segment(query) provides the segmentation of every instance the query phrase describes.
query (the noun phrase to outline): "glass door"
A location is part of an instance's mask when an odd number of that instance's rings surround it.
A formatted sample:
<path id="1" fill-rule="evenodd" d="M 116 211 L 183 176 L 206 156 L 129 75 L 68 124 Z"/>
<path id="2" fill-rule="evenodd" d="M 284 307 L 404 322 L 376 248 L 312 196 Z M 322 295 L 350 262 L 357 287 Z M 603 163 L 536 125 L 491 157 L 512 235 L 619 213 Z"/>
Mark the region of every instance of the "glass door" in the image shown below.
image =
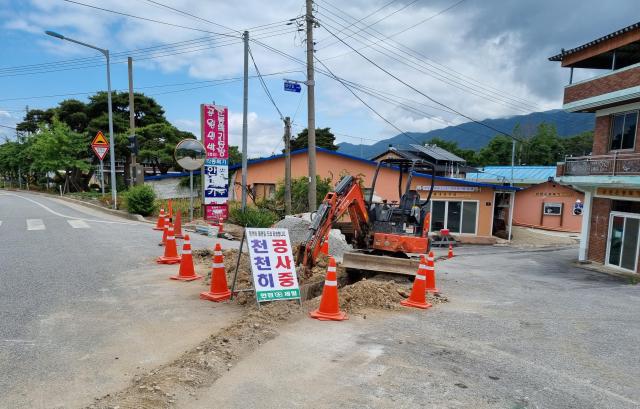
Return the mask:
<path id="1" fill-rule="evenodd" d="M 635 272 L 637 267 L 639 238 L 640 230 L 640 215 L 619 213 L 612 212 L 610 219 L 606 264 Z"/>

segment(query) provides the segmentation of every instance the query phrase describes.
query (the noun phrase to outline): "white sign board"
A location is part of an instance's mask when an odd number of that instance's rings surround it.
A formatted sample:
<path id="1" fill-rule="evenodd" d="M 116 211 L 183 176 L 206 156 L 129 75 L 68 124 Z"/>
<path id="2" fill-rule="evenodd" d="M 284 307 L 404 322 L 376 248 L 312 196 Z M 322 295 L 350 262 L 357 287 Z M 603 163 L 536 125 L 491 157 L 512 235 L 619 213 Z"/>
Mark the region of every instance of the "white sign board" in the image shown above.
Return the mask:
<path id="1" fill-rule="evenodd" d="M 300 299 L 300 291 L 296 273 L 295 266 L 288 229 L 246 228 L 246 234 L 257 302 L 296 299 Z"/>

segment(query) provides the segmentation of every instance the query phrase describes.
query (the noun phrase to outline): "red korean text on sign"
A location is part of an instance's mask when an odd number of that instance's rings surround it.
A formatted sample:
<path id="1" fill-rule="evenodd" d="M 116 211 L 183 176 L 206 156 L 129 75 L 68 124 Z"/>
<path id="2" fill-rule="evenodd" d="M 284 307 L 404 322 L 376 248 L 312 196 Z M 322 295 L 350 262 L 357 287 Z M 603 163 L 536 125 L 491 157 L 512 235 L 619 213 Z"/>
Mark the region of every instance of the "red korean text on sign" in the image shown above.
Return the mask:
<path id="1" fill-rule="evenodd" d="M 202 105 L 203 131 L 203 138 L 206 151 L 206 158 L 228 159 L 228 108 L 214 105 Z"/>

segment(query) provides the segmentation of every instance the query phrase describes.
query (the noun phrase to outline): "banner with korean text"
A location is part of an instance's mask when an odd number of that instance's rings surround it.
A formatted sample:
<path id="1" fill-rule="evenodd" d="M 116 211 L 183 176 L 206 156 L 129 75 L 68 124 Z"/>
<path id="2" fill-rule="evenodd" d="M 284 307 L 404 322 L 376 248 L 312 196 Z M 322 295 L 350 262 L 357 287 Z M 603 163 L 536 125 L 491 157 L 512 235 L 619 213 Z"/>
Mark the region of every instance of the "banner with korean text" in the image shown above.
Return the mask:
<path id="1" fill-rule="evenodd" d="M 219 221 L 223 214 L 226 219 L 229 190 L 228 159 L 229 148 L 228 143 L 228 107 L 209 104 L 201 104 L 201 119 L 202 139 L 206 152 L 203 177 L 203 194 L 206 219 Z"/>
<path id="2" fill-rule="evenodd" d="M 296 299 L 300 299 L 300 292 L 288 229 L 246 228 L 246 234 L 257 302 Z"/>

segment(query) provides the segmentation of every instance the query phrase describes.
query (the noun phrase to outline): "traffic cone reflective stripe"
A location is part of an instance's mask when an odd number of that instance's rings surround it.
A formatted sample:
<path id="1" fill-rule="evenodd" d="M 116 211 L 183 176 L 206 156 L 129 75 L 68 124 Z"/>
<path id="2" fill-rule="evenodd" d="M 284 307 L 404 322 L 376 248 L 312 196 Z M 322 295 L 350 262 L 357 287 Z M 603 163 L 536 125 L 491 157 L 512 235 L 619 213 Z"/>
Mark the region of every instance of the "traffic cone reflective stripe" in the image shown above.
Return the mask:
<path id="1" fill-rule="evenodd" d="M 183 235 L 181 225 L 181 212 L 177 210 L 176 214 L 174 228 L 174 234 L 176 238 L 182 239 Z"/>
<path id="2" fill-rule="evenodd" d="M 183 250 L 181 255 L 181 259 L 179 271 L 178 275 L 174 276 L 170 276 L 170 279 L 184 281 L 191 281 L 202 278 L 202 276 L 200 276 L 195 273 L 193 260 L 192 256 L 190 240 L 189 235 L 185 235 L 185 240 L 183 244 Z"/>
<path id="3" fill-rule="evenodd" d="M 431 251 L 428 256 L 427 260 L 426 279 L 426 292 L 435 293 L 440 293 L 436 286 L 435 272 L 434 253 Z"/>
<path id="4" fill-rule="evenodd" d="M 167 215 L 165 215 L 164 220 L 164 226 L 162 240 L 159 244 L 160 246 L 164 246 L 166 243 L 167 238 L 168 234 L 168 227 L 170 223 L 169 219 Z"/>
<path id="5" fill-rule="evenodd" d="M 228 287 L 227 282 L 223 256 L 220 245 L 218 242 L 215 247 L 212 267 L 210 292 L 203 292 L 200 294 L 200 298 L 216 302 L 220 302 L 229 299 L 231 296 L 231 292 Z"/>
<path id="6" fill-rule="evenodd" d="M 159 214 L 156 226 L 152 229 L 157 230 L 164 230 L 165 226 L 165 216 L 164 209 L 161 209 Z"/>
<path id="7" fill-rule="evenodd" d="M 425 282 L 426 284 L 425 268 L 429 264 L 424 260 L 424 256 L 422 255 L 418 269 L 415 278 L 410 296 L 406 299 L 400 302 L 401 305 L 415 308 L 426 309 L 432 306 L 426 299 Z"/>
<path id="8" fill-rule="evenodd" d="M 329 264 L 327 268 L 327 274 L 325 280 L 319 308 L 310 313 L 310 317 L 320 320 L 329 320 L 340 321 L 348 319 L 346 313 L 339 310 L 339 305 L 337 284 L 336 263 L 334 257 L 329 257 Z"/>
<path id="9" fill-rule="evenodd" d="M 164 252 L 164 255 L 158 258 L 157 262 L 161 264 L 176 264 L 181 261 L 181 257 L 177 253 L 177 248 L 173 231 L 173 227 L 170 222 L 167 228 L 167 234 Z"/>
<path id="10" fill-rule="evenodd" d="M 447 257 L 450 259 L 454 257 L 453 248 L 452 244 L 449 245 L 448 253 Z"/>

